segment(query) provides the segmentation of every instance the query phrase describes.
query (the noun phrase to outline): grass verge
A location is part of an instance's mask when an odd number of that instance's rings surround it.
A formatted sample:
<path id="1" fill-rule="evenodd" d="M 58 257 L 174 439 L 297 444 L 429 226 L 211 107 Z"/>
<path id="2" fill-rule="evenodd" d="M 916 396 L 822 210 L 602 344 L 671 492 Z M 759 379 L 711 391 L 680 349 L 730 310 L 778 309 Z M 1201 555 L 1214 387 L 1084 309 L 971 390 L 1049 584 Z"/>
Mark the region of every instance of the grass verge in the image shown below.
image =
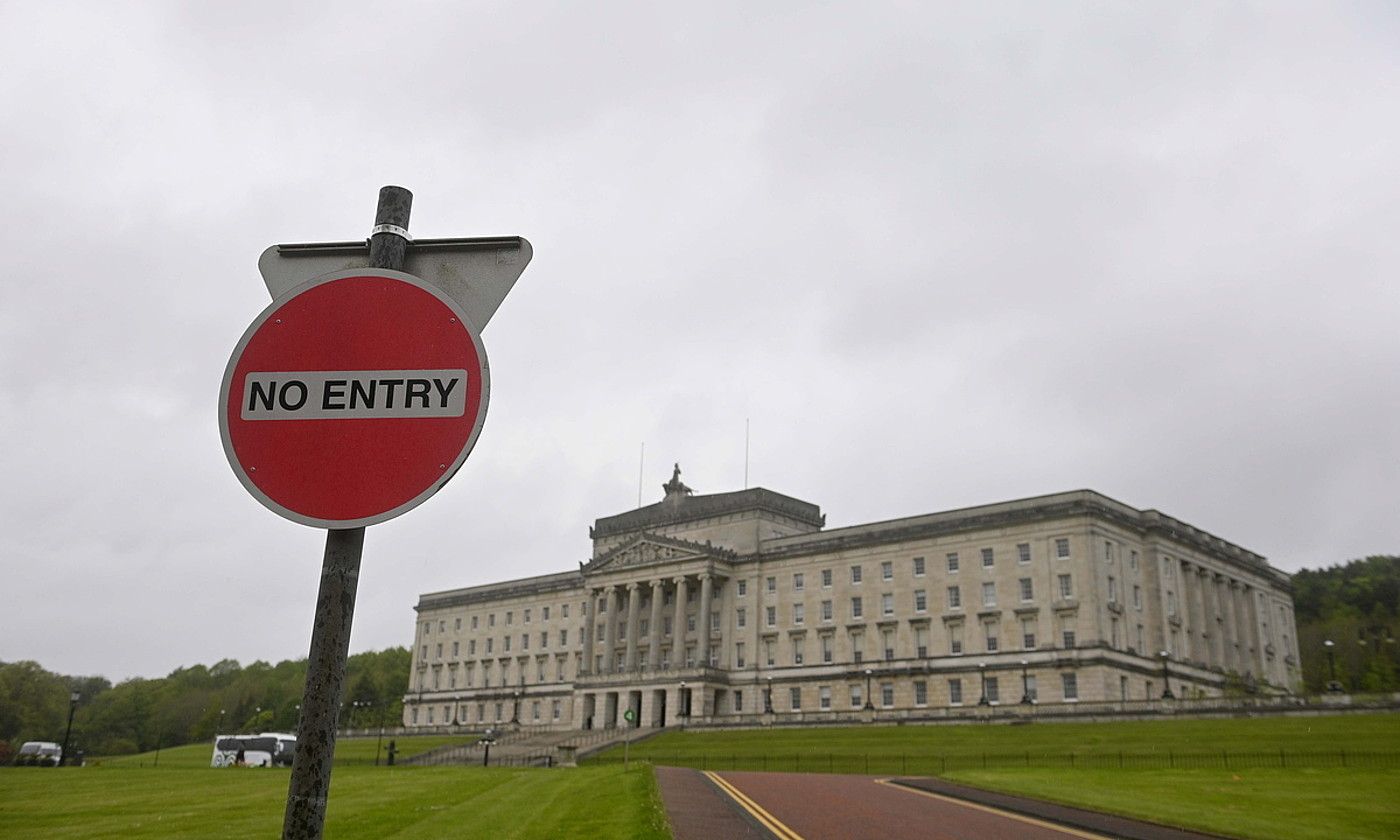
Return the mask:
<path id="1" fill-rule="evenodd" d="M 670 837 L 651 767 L 638 763 L 625 773 L 619 766 L 557 770 L 453 767 L 397 768 L 350 766 L 334 770 L 325 835 L 332 840 L 429 840 L 449 836 L 517 838 L 554 838 L 567 836 L 665 838 Z M 279 837 L 288 781 L 287 770 L 225 770 L 160 768 L 93 767 L 68 769 L 0 768 L 0 819 L 5 835 L 83 840 L 101 838 L 205 838 L 213 836 Z"/>

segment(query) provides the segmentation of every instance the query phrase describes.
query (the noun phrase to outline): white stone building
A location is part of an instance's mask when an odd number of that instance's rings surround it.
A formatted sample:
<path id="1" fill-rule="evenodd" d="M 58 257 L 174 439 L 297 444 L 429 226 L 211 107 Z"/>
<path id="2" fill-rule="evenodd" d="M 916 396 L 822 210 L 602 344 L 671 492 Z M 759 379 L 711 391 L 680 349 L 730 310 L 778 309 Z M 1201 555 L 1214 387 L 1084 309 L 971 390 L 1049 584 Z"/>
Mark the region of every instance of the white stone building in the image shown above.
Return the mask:
<path id="1" fill-rule="evenodd" d="M 1256 554 L 1154 510 L 1141 511 L 1086 490 L 827 530 L 818 506 L 761 488 L 697 496 L 680 482 L 678 468 L 659 503 L 595 521 L 592 556 L 579 570 L 423 595 L 418 603 L 406 726 L 538 724 L 568 728 L 617 727 L 631 709 L 635 725 L 847 720 L 869 713 L 914 720 L 960 706 L 1156 700 L 1169 682 L 1172 696 L 1217 695 L 1230 688 L 1278 693 L 1301 685 L 1289 578 Z"/>

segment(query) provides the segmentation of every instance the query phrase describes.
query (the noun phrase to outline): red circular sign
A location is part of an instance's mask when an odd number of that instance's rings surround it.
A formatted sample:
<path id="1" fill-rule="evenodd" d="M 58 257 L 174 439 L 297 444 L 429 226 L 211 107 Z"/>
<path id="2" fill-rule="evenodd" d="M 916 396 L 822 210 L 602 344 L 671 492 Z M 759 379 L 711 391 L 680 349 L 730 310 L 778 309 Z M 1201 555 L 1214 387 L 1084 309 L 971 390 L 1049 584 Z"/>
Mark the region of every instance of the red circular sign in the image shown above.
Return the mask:
<path id="1" fill-rule="evenodd" d="M 354 528 L 388 520 L 420 504 L 447 482 L 466 458 L 482 427 L 489 395 L 489 369 L 479 335 L 458 306 L 440 290 L 410 274 L 380 269 L 353 269 L 320 276 L 278 298 L 250 325 L 231 356 L 221 388 L 220 425 L 226 455 L 244 486 L 263 504 L 288 519 L 321 528 Z"/>

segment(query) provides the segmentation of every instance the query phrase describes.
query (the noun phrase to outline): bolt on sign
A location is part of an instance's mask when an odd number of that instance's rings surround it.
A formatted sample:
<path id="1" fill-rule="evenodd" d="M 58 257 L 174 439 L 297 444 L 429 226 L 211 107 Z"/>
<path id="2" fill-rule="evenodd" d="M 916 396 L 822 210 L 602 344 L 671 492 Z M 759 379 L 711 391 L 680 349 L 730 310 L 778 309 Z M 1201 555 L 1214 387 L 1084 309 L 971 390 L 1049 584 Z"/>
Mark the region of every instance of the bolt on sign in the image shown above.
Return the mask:
<path id="1" fill-rule="evenodd" d="M 286 291 L 255 319 L 233 351 L 221 385 L 220 428 L 226 455 L 243 486 L 266 507 L 293 521 L 321 528 L 355 528 L 386 521 L 420 504 L 442 487 L 465 461 L 482 428 L 489 396 L 489 370 L 479 331 L 459 305 L 440 288 L 408 273 L 384 269 L 356 268 L 324 274 Z"/>

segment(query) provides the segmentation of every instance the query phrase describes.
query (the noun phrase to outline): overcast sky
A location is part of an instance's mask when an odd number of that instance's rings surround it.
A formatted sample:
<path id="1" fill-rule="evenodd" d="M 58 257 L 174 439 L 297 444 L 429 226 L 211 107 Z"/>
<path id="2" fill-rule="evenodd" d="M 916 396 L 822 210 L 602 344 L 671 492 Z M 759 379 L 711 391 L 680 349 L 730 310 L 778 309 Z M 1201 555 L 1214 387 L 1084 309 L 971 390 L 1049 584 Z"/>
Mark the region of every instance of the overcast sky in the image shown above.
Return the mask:
<path id="1" fill-rule="evenodd" d="M 410 644 L 419 593 L 575 568 L 589 556 L 588 525 L 637 504 L 640 444 L 646 443 L 642 503 L 656 502 L 675 461 L 698 494 L 744 486 L 746 418 L 751 426 L 749 482 L 820 504 L 832 527 L 1086 487 L 1181 518 L 1295 570 L 1400 550 L 1400 187 L 1400 25 L 1388 4 L 755 4 L 0 3 L 0 251 L 5 257 L 0 336 L 0 660 L 34 659 L 61 673 L 157 677 L 185 664 L 305 657 L 325 534 L 274 516 L 244 491 L 224 458 L 216 422 L 219 382 L 236 340 L 269 300 L 255 263 L 268 244 L 366 237 L 380 185 L 401 184 L 415 193 L 411 230 L 418 236 L 524 235 L 536 257 L 483 335 L 493 372 L 490 412 L 475 452 L 451 484 L 412 513 L 368 530 L 352 651 Z"/>

